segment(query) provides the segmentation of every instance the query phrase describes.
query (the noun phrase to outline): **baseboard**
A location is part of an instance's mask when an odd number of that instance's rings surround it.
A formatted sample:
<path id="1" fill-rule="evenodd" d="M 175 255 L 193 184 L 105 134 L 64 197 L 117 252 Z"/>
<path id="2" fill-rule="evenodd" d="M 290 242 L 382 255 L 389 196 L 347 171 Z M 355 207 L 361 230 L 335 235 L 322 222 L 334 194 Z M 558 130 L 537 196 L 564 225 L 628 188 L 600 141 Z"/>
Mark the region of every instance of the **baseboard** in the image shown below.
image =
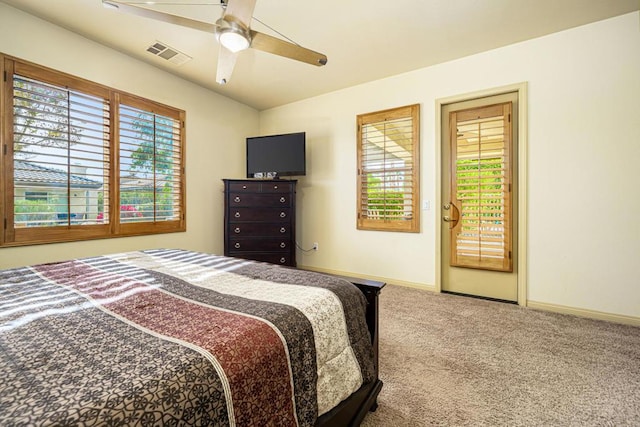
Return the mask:
<path id="1" fill-rule="evenodd" d="M 323 273 L 343 276 L 354 277 L 384 282 L 388 284 L 396 285 L 430 291 L 435 292 L 435 286 L 431 285 L 405 281 L 389 278 L 358 273 L 314 267 L 312 266 L 298 265 L 296 268 Z"/>
<path id="2" fill-rule="evenodd" d="M 546 303 L 527 300 L 527 307 L 530 308 L 554 312 L 579 316 L 593 319 L 602 320 L 636 326 L 640 326 L 640 317 L 615 314 L 591 310 Z"/>
<path id="3" fill-rule="evenodd" d="M 572 307 L 527 300 L 526 307 L 541 310 L 573 315 L 588 318 L 636 326 L 640 326 L 640 317 L 622 315 Z M 366 279 L 385 282 L 385 283 L 434 292 L 436 292 L 435 286 L 431 285 L 394 279 L 380 276 L 376 276 L 358 273 L 315 267 L 311 266 L 297 265 L 300 269 L 330 274 L 353 277 L 358 277 Z"/>

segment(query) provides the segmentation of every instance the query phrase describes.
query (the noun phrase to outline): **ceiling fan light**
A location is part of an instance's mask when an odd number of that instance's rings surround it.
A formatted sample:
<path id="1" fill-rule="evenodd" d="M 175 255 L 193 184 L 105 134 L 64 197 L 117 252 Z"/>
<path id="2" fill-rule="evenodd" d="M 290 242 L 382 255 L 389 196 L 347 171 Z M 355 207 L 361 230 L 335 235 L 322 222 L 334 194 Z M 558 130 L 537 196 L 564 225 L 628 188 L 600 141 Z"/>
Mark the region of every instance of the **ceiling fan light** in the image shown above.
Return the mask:
<path id="1" fill-rule="evenodd" d="M 246 36 L 240 32 L 236 31 L 230 28 L 219 34 L 219 40 L 222 45 L 230 51 L 235 53 L 246 49 L 250 46 L 250 42 Z"/>

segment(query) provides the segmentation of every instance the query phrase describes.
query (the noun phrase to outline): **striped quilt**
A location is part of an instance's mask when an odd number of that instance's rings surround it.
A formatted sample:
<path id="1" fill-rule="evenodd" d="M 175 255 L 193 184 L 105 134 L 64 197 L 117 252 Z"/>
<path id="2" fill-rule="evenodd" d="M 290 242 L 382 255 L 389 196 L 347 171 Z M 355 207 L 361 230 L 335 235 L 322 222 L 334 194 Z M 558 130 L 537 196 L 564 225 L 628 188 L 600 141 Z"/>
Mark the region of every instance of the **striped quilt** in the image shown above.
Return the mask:
<path id="1" fill-rule="evenodd" d="M 366 302 L 358 289 L 350 283 L 324 275 L 255 262 L 181 250 L 162 250 L 131 252 L 0 271 L 0 425 L 114 425 L 313 426 L 320 415 L 324 414 L 374 377 L 373 355 L 364 315 Z"/>

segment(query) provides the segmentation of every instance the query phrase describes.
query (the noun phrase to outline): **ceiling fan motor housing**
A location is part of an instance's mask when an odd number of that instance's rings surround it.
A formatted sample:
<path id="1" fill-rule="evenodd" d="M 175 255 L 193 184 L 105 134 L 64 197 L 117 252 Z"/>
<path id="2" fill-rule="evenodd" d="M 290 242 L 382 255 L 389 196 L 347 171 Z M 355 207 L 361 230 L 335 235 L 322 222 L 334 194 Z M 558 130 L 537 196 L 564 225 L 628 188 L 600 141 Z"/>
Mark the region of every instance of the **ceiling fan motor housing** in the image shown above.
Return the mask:
<path id="1" fill-rule="evenodd" d="M 235 21 L 232 17 L 228 15 L 217 20 L 216 37 L 221 44 L 232 52 L 238 52 L 248 48 L 251 44 L 251 37 L 247 28 L 239 22 Z"/>

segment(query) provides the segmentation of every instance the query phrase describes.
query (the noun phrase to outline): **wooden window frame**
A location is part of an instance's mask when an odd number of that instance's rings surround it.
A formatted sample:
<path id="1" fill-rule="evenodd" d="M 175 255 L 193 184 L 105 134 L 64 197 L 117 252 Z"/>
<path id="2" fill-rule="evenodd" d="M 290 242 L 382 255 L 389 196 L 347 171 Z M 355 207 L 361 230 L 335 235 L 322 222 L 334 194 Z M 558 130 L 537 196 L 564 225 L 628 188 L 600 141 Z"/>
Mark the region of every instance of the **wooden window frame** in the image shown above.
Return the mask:
<path id="1" fill-rule="evenodd" d="M 181 110 L 111 88 L 61 72 L 0 53 L 0 75 L 4 76 L 0 89 L 0 116 L 2 123 L 0 134 L 0 188 L 2 192 L 0 199 L 0 247 L 32 245 L 50 243 L 77 241 L 186 231 L 185 131 L 185 112 Z M 103 223 L 75 224 L 35 227 L 14 227 L 14 163 L 13 148 L 14 144 L 13 131 L 13 75 L 17 75 L 41 82 L 100 97 L 109 103 L 109 149 L 108 182 L 105 186 L 109 196 L 105 204 L 111 213 L 108 222 Z M 166 221 L 148 221 L 124 224 L 120 222 L 120 202 L 119 186 L 120 176 L 119 153 L 119 106 L 121 102 L 157 114 L 165 115 L 180 122 L 179 146 L 177 150 L 179 158 L 178 187 L 177 192 L 179 213 L 176 220 Z"/>
<path id="2" fill-rule="evenodd" d="M 401 107 L 357 115 L 357 184 L 356 188 L 357 194 L 356 200 L 357 204 L 357 229 L 365 230 L 407 232 L 420 233 L 420 184 L 420 125 L 420 104 L 414 104 Z M 396 120 L 411 120 L 411 164 L 403 172 L 411 178 L 411 189 L 409 193 L 411 197 L 410 203 L 406 205 L 410 210 L 410 216 L 399 219 L 372 217 L 364 207 L 368 207 L 366 173 L 364 154 L 363 128 L 368 125 L 384 123 Z M 396 174 L 401 169 L 389 169 L 389 172 L 385 169 L 382 174 Z"/>

